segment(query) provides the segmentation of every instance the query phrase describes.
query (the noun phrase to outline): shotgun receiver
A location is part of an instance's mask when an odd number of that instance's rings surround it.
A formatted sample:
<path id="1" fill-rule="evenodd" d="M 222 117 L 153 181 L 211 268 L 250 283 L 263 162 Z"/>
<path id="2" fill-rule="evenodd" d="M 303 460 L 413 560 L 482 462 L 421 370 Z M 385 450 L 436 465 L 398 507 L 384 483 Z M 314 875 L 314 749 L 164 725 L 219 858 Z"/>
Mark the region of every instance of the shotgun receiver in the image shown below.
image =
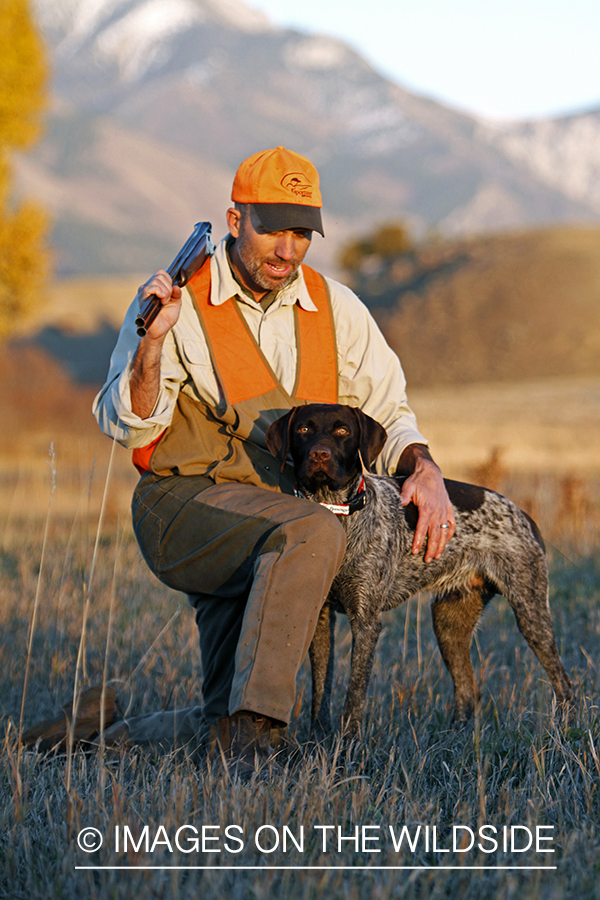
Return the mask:
<path id="1" fill-rule="evenodd" d="M 174 285 L 183 287 L 200 268 L 208 256 L 213 255 L 215 248 L 211 239 L 212 225 L 208 222 L 200 222 L 195 225 L 194 230 L 169 267 L 167 271 Z M 160 311 L 163 304 L 157 294 L 152 294 L 143 301 L 135 321 L 138 336 L 142 337 L 146 335 L 148 329 Z"/>

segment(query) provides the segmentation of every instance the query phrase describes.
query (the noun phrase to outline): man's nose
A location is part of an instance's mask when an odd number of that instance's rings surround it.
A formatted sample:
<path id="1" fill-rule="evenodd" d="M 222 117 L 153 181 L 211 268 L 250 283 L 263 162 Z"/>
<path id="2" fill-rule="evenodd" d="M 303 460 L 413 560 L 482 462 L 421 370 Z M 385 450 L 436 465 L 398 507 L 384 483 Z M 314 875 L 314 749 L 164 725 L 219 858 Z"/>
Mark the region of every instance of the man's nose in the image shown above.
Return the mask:
<path id="1" fill-rule="evenodd" d="M 295 254 L 295 244 L 294 240 L 295 236 L 293 232 L 282 232 L 278 237 L 275 249 L 275 253 L 278 258 L 284 260 L 290 260 L 294 258 Z"/>

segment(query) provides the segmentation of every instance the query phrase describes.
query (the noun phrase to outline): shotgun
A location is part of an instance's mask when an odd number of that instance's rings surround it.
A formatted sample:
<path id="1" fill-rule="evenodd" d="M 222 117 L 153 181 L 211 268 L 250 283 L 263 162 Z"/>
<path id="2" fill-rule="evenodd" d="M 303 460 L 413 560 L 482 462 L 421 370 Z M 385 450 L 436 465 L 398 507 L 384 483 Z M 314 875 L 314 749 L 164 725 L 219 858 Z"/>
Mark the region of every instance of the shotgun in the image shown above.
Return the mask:
<path id="1" fill-rule="evenodd" d="M 213 255 L 215 248 L 211 239 L 212 225 L 208 222 L 200 222 L 195 225 L 194 230 L 181 249 L 167 271 L 174 285 L 183 287 L 200 268 L 208 256 Z M 157 294 L 152 294 L 143 301 L 135 321 L 138 336 L 142 337 L 146 335 L 148 329 L 160 311 L 163 304 Z"/>

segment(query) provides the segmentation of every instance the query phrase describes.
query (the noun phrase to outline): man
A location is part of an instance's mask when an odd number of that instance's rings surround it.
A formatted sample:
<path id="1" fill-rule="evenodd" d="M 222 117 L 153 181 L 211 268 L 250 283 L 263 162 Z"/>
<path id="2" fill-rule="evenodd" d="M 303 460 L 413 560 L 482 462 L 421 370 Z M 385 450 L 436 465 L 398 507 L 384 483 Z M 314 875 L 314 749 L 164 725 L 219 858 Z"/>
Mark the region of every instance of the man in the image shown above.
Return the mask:
<path id="1" fill-rule="evenodd" d="M 318 172 L 307 159 L 282 147 L 255 154 L 240 165 L 232 189 L 233 206 L 226 211 L 229 234 L 190 283 L 185 297 L 162 269 L 146 282 L 129 310 L 114 353 L 107 382 L 95 401 L 94 410 L 102 430 L 134 450 L 134 461 L 142 473 L 133 500 L 134 529 L 146 562 L 164 583 L 189 595 L 199 629 L 203 676 L 203 727 L 216 729 L 222 750 L 246 768 L 269 754 L 281 727 L 288 725 L 294 701 L 296 675 L 309 646 L 320 611 L 345 550 L 344 531 L 331 511 L 295 496 L 289 464 L 282 473 L 267 449 L 264 436 L 268 425 L 294 405 L 313 401 L 346 403 L 360 408 L 387 427 L 388 441 L 377 463 L 379 471 L 407 475 L 402 492 L 403 503 L 415 502 L 420 513 L 412 550 L 419 554 L 427 537 L 426 562 L 439 557 L 455 529 L 452 509 L 442 479 L 406 402 L 404 377 L 398 359 L 388 347 L 366 308 L 350 290 L 302 265 L 315 230 L 323 235 Z M 133 322 L 141 300 L 154 292 L 164 305 L 145 337 L 138 339 Z"/>

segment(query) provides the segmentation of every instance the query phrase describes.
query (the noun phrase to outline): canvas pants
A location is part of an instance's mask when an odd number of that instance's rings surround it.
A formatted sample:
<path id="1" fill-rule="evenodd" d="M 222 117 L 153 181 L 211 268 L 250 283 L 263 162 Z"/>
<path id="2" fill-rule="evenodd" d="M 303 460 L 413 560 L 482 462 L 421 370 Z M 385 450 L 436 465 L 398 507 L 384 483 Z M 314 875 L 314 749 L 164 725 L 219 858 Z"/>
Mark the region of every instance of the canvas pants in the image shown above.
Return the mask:
<path id="1" fill-rule="evenodd" d="M 344 529 L 330 511 L 312 502 L 254 486 L 231 482 L 215 484 L 205 476 L 158 476 L 150 473 L 143 475 L 136 488 L 132 506 L 134 530 L 144 558 L 155 575 L 169 587 L 185 592 L 195 610 L 199 630 L 203 680 L 202 688 L 204 720 L 209 724 L 222 716 L 247 709 L 289 724 L 295 698 L 296 676 L 310 645 L 319 614 L 346 549 Z"/>

